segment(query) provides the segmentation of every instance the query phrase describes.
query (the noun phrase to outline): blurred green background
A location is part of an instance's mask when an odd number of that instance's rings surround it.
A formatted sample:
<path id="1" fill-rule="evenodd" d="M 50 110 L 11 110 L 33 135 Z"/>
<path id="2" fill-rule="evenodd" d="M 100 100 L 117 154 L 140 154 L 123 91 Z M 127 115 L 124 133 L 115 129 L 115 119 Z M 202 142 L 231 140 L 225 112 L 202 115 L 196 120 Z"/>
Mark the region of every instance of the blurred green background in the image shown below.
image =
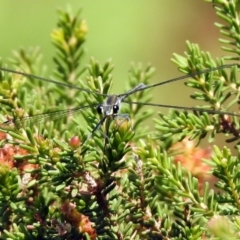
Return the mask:
<path id="1" fill-rule="evenodd" d="M 150 63 L 157 68 L 152 82 L 157 82 L 166 80 L 181 75 L 177 68 L 170 60 L 173 53 L 183 54 L 186 48 L 185 40 L 200 44 L 201 50 L 210 51 L 214 57 L 220 57 L 223 53 L 220 49 L 220 45 L 216 39 L 220 36 L 217 28 L 214 26 L 214 22 L 219 21 L 215 14 L 213 5 L 202 0 L 183 0 L 185 1 L 173 0 L 169 1 L 163 0 L 153 0 L 149 1 L 143 0 L 121 1 L 104 0 L 100 1 L 80 0 L 74 0 L 70 1 L 62 0 L 43 1 L 37 0 L 27 0 L 22 1 L 10 0 L 6 1 L 0 0 L 0 25 L 1 33 L 0 56 L 4 62 L 10 56 L 13 49 L 18 49 L 21 47 L 40 46 L 44 56 L 44 61 L 50 70 L 53 66 L 52 58 L 55 49 L 52 46 L 50 39 L 50 32 L 55 26 L 57 19 L 56 9 L 61 8 L 65 8 L 69 4 L 74 11 L 82 8 L 82 18 L 86 19 L 89 31 L 85 45 L 86 50 L 85 63 L 88 63 L 90 57 L 93 57 L 102 63 L 111 57 L 115 66 L 114 75 L 114 86 L 112 91 L 116 93 L 121 93 L 124 88 L 124 83 L 128 77 L 128 70 L 132 62 L 140 62 L 144 64 Z M 171 84 L 157 88 L 153 92 L 154 98 L 154 102 L 187 106 L 193 106 L 197 104 L 191 102 L 189 96 L 192 90 L 184 87 L 183 82 Z"/>
<path id="2" fill-rule="evenodd" d="M 217 41 L 219 34 L 213 23 L 217 20 L 212 4 L 199 0 L 186 0 L 182 1 L 174 0 L 169 1 L 163 0 L 153 0 L 149 1 L 143 0 L 122 1 L 102 0 L 103 1 L 75 0 L 70 1 L 62 0 L 43 1 L 37 0 L 34 1 L 30 0 L 19 1 L 11 0 L 6 1 L 0 0 L 0 24 L 1 34 L 0 55 L 4 61 L 10 56 L 13 49 L 19 49 L 20 47 L 39 46 L 44 54 L 44 60 L 49 69 L 53 66 L 52 57 L 54 53 L 54 49 L 51 45 L 50 38 L 50 32 L 55 26 L 57 19 L 56 9 L 65 7 L 70 4 L 73 11 L 82 8 L 82 16 L 87 22 L 89 30 L 85 46 L 87 50 L 85 57 L 87 63 L 92 56 L 102 62 L 110 58 L 112 59 L 115 66 L 114 75 L 114 86 L 113 91 L 123 89 L 123 82 L 127 80 L 128 70 L 131 62 L 141 62 L 144 64 L 151 63 L 156 67 L 156 71 L 153 82 L 161 81 L 180 75 L 175 65 L 169 61 L 173 52 L 181 54 L 185 51 L 185 41 L 189 40 L 192 42 L 199 43 L 201 48 L 210 52 L 215 56 L 221 56 L 220 44 Z M 163 96 L 159 100 L 166 103 L 181 103 L 176 98 L 182 99 L 184 94 L 179 89 L 181 83 L 165 87 L 160 87 L 157 92 Z M 178 90 L 173 94 L 174 89 Z"/>

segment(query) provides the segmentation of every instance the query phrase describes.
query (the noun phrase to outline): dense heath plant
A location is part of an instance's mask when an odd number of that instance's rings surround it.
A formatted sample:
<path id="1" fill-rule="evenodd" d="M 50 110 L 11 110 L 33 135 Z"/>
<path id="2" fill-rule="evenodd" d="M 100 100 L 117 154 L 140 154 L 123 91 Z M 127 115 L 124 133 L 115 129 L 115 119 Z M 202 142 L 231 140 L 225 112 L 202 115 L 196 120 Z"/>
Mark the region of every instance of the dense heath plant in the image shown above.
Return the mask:
<path id="1" fill-rule="evenodd" d="M 145 120 L 152 117 L 153 108 L 134 104 L 125 104 L 120 112 L 128 114 L 128 118 L 121 117 L 107 120 L 90 138 L 88 135 L 100 121 L 96 115 L 96 106 L 106 98 L 102 95 L 92 94 L 74 89 L 0 70 L 1 144 L 0 159 L 0 239 L 190 239 L 240 239 L 239 128 L 239 117 L 212 113 L 211 111 L 237 111 L 239 98 L 238 66 L 200 74 L 197 72 L 225 64 L 227 59 L 238 64 L 240 56 L 240 35 L 238 5 L 239 1 L 229 0 L 215 0 L 208 7 L 214 6 L 216 13 L 224 23 L 215 23 L 223 37 L 220 41 L 225 52 L 231 54 L 214 60 L 208 52 L 203 52 L 198 45 L 187 41 L 184 55 L 174 54 L 172 60 L 182 73 L 193 75 L 186 80 L 186 86 L 193 88 L 192 99 L 205 101 L 198 106 L 210 111 L 192 111 L 170 110 L 168 116 L 161 113 L 155 120 L 155 130 L 150 134 L 145 125 Z M 52 31 L 51 40 L 55 49 L 54 62 L 56 67 L 51 74 L 47 74 L 39 48 L 15 51 L 9 63 L 2 62 L 0 66 L 35 75 L 55 79 L 66 85 L 73 85 L 99 93 L 108 94 L 113 82 L 112 76 L 113 66 L 111 61 L 100 64 L 92 58 L 87 65 L 82 60 L 87 31 L 87 23 L 80 17 L 80 12 L 74 14 L 69 11 L 59 10 L 57 27 Z M 143 67 L 139 64 L 130 67 L 126 88 L 127 91 L 141 82 L 148 85 L 155 68 L 151 66 Z M 227 140 L 225 146 L 202 149 L 196 145 L 203 138 L 213 141 L 217 135 Z M 151 89 L 129 95 L 128 101 L 139 101 L 149 103 L 151 99 Z M 50 112 L 48 120 L 38 115 L 44 112 Z M 80 110 L 75 106 L 88 106 L 93 107 Z M 237 155 L 233 155 L 231 147 L 236 147 Z"/>

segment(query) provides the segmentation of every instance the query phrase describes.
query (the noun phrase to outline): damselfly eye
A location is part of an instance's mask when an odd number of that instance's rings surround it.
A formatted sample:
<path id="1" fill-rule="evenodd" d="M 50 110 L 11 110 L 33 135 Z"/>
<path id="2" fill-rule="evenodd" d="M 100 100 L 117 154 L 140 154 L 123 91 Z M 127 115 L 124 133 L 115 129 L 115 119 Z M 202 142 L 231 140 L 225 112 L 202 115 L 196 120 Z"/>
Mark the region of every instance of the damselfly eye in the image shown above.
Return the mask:
<path id="1" fill-rule="evenodd" d="M 113 114 L 117 114 L 119 110 L 119 106 L 117 105 L 113 105 Z"/>
<path id="2" fill-rule="evenodd" d="M 97 105 L 97 110 L 98 114 L 101 114 L 99 115 L 103 114 L 103 107 L 104 106 L 100 105 L 98 107 Z"/>

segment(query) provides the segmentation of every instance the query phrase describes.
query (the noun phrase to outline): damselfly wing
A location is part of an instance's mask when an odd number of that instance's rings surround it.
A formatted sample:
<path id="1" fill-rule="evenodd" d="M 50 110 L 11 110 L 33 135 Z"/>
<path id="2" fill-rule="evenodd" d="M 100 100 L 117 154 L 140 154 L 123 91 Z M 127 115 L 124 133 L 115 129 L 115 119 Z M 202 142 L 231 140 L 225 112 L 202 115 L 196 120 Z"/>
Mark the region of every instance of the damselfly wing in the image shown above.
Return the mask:
<path id="1" fill-rule="evenodd" d="M 191 111 L 204 112 L 212 114 L 217 114 L 222 115 L 226 114 L 232 116 L 240 117 L 239 114 L 212 109 L 207 109 L 191 107 L 186 107 L 174 105 L 168 105 L 155 103 L 137 102 L 128 101 L 127 97 L 137 92 L 142 91 L 159 86 L 171 83 L 189 78 L 193 78 L 202 74 L 206 74 L 215 71 L 233 67 L 239 65 L 235 64 L 227 64 L 216 67 L 207 69 L 201 71 L 188 74 L 161 82 L 150 85 L 146 85 L 142 83 L 139 84 L 125 93 L 116 95 L 110 95 L 97 92 L 93 91 L 89 89 L 83 88 L 54 80 L 18 71 L 6 68 L 0 67 L 1 71 L 22 75 L 26 77 L 60 85 L 60 86 L 72 88 L 81 91 L 85 92 L 89 94 L 93 94 L 102 96 L 106 98 L 103 103 L 95 103 L 91 105 L 81 106 L 75 108 L 59 111 L 49 112 L 45 114 L 39 114 L 23 118 L 22 121 L 35 121 L 40 119 L 44 119 L 56 117 L 59 118 L 69 114 L 74 114 L 83 111 L 88 108 L 94 107 L 96 110 L 102 117 L 93 129 L 91 133 L 92 134 L 104 123 L 106 119 L 111 118 L 115 118 L 119 116 L 125 116 L 126 114 L 120 112 L 121 102 L 132 104 L 137 104 L 156 107 L 168 108 Z M 4 125 L 15 124 L 15 120 L 11 119 L 3 123 L 2 126 Z"/>

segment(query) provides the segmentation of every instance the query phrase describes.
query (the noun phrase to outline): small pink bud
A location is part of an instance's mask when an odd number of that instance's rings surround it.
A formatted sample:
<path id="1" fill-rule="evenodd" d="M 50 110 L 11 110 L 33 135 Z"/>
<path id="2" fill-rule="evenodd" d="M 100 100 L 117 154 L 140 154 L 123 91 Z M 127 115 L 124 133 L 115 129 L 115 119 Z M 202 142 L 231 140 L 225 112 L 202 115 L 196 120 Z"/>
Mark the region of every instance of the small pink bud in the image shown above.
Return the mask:
<path id="1" fill-rule="evenodd" d="M 79 147 L 81 143 L 81 142 L 78 136 L 75 136 L 71 138 L 69 142 L 69 145 L 73 148 L 75 149 Z"/>

